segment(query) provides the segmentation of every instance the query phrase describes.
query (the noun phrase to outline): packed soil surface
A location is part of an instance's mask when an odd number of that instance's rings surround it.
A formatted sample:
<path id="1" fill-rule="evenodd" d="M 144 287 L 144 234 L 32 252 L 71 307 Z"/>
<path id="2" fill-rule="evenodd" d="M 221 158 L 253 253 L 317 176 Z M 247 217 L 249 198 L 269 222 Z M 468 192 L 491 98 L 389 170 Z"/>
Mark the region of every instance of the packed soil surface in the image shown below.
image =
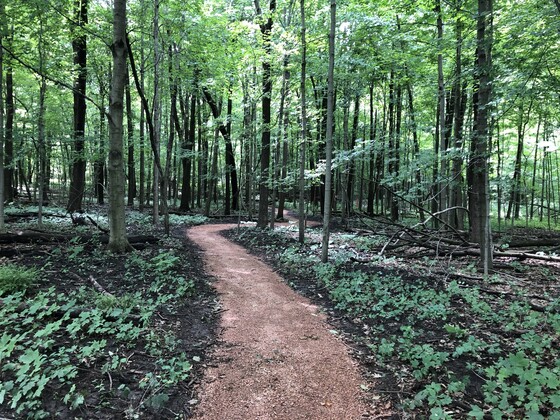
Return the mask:
<path id="1" fill-rule="evenodd" d="M 307 299 L 294 292 L 267 265 L 240 246 L 232 243 L 221 235 L 221 231 L 231 229 L 234 225 L 204 225 L 188 229 L 188 237 L 203 249 L 203 258 L 207 272 L 217 279 L 214 285 L 220 297 L 222 312 L 220 344 L 216 347 L 199 392 L 200 403 L 193 416 L 197 419 L 359 419 L 367 416 L 367 409 L 361 390 L 363 383 L 357 364 L 349 355 L 347 347 L 328 326 L 325 315 Z"/>

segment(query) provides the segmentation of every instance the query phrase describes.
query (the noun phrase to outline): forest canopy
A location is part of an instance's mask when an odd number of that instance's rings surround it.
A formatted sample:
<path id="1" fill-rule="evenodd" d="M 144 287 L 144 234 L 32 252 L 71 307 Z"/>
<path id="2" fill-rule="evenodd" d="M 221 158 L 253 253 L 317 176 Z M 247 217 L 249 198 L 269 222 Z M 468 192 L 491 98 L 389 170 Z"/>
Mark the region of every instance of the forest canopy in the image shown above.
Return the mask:
<path id="1" fill-rule="evenodd" d="M 550 227 L 557 222 L 560 196 L 557 144 L 559 4 L 555 1 L 469 1 L 339 2 L 333 15 L 333 2 L 310 1 L 182 2 L 171 0 L 129 0 L 126 5 L 126 66 L 124 77 L 122 171 L 126 204 L 142 209 L 151 206 L 155 215 L 176 208 L 182 211 L 258 214 L 259 226 L 267 226 L 270 203 L 281 217 L 287 200 L 300 201 L 309 212 L 325 213 L 325 161 L 329 142 L 333 152 L 330 208 L 344 218 L 352 214 L 385 215 L 396 221 L 412 218 L 434 227 L 466 232 L 464 239 L 481 244 L 481 255 L 490 252 L 490 220 L 531 221 Z M 2 68 L 2 135 L 4 204 L 24 199 L 38 204 L 55 202 L 74 212 L 107 200 L 110 166 L 111 90 L 114 70 L 113 3 L 99 0 L 13 1 L 4 6 L 1 14 Z M 332 110 L 328 110 L 329 48 L 333 47 Z"/>

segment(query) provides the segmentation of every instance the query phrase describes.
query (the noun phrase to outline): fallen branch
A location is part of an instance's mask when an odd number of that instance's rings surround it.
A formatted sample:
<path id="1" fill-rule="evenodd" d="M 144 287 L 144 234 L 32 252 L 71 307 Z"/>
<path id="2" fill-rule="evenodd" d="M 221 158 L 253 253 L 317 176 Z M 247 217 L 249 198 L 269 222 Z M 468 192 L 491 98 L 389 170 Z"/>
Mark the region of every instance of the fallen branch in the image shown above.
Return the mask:
<path id="1" fill-rule="evenodd" d="M 103 244 L 107 244 L 109 241 L 109 235 L 92 235 L 90 234 L 82 235 L 48 232 L 32 230 L 27 230 L 25 231 L 18 231 L 14 233 L 6 233 L 0 234 L 0 243 L 42 243 L 67 242 L 72 239 L 77 243 L 84 243 L 93 240 L 97 240 Z M 129 243 L 133 244 L 150 243 L 157 243 L 160 239 L 151 235 L 137 235 L 128 238 Z"/>
<path id="2" fill-rule="evenodd" d="M 101 293 L 106 296 L 113 298 L 115 298 L 115 296 L 106 290 L 90 275 L 88 279 L 89 281 L 98 292 Z M 86 282 L 82 277 L 77 274 L 71 272 L 67 273 L 69 274 L 76 279 L 81 282 L 84 283 Z"/>

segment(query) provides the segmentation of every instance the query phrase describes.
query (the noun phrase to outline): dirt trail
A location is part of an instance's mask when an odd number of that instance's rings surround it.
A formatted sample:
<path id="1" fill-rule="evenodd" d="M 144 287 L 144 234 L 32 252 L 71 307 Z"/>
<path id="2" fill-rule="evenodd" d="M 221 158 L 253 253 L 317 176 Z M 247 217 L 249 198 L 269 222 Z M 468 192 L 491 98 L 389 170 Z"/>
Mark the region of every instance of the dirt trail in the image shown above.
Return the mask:
<path id="1" fill-rule="evenodd" d="M 188 236 L 204 250 L 204 259 L 208 271 L 219 280 L 215 284 L 223 306 L 221 344 L 215 350 L 213 364 L 207 369 L 200 392 L 200 404 L 195 411 L 195 418 L 216 420 L 289 419 L 325 420 L 360 419 L 366 411 L 360 389 L 361 380 L 356 363 L 348 355 L 346 346 L 329 329 L 324 316 L 310 302 L 293 291 L 265 264 L 242 248 L 221 236 L 219 232 L 234 225 L 204 225 L 189 229 Z"/>

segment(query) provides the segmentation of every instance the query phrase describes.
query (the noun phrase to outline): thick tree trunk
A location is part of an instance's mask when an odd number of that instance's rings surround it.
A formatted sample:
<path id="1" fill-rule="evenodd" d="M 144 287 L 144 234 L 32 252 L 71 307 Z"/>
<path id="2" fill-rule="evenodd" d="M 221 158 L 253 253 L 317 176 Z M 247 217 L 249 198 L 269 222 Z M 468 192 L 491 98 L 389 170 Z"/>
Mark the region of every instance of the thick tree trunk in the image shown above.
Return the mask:
<path id="1" fill-rule="evenodd" d="M 5 228 L 4 199 L 4 189 L 1 188 L 4 184 L 4 112 L 4 100 L 3 77 L 3 48 L 4 38 L 3 36 L 4 32 L 3 21 L 1 18 L 0 21 L 0 232 L 3 232 Z M 3 16 L 5 7 L 3 1 L 0 5 L 0 16 Z"/>
<path id="2" fill-rule="evenodd" d="M 263 228 L 267 227 L 268 217 L 269 186 L 270 168 L 271 110 L 272 83 L 271 68 L 272 51 L 271 38 L 271 33 L 273 22 L 270 13 L 265 22 L 260 25 L 265 53 L 262 64 L 263 73 L 262 88 L 262 124 L 260 164 L 261 168 L 260 174 L 259 191 L 259 210 L 258 214 L 257 227 Z M 276 10 L 276 0 L 270 0 L 269 7 L 269 12 L 272 13 Z M 257 13 L 260 17 L 264 16 L 257 0 L 255 0 L 255 5 L 257 9 Z"/>
<path id="3" fill-rule="evenodd" d="M 72 45 L 74 56 L 74 64 L 77 69 L 77 73 L 74 82 L 74 86 L 73 99 L 74 103 L 73 122 L 73 142 L 72 171 L 69 194 L 67 209 L 70 212 L 81 210 L 85 186 L 85 178 L 86 166 L 84 133 L 85 135 L 86 105 L 85 99 L 87 80 L 87 52 L 86 35 L 84 28 L 88 22 L 88 0 L 74 0 L 74 35 L 72 41 Z"/>
<path id="4" fill-rule="evenodd" d="M 334 111 L 334 72 L 335 50 L 336 14 L 336 0 L 330 0 L 330 20 L 329 43 L 329 58 L 327 90 L 327 117 L 326 140 L 325 184 L 324 215 L 323 221 L 321 261 L 325 264 L 328 260 L 328 253 L 330 232 L 331 210 L 332 205 L 331 200 L 331 195 L 332 177 L 331 166 L 333 147 Z"/>
<path id="5" fill-rule="evenodd" d="M 112 46 L 113 66 L 109 111 L 109 157 L 108 164 L 109 186 L 109 217 L 110 235 L 108 247 L 112 252 L 124 252 L 132 249 L 126 237 L 125 208 L 124 197 L 125 193 L 123 147 L 123 109 L 124 89 L 126 81 L 126 0 L 114 0 L 113 27 L 113 42 Z"/>
<path id="6" fill-rule="evenodd" d="M 492 266 L 492 242 L 489 217 L 489 185 L 488 176 L 489 142 L 489 108 L 491 92 L 491 73 L 492 61 L 491 57 L 492 37 L 492 0 L 478 0 L 477 33 L 477 42 L 475 72 L 476 84 L 475 113 L 474 130 L 471 148 L 470 167 L 469 205 L 471 226 L 471 240 L 480 244 L 481 256 L 481 262 L 486 275 Z"/>

